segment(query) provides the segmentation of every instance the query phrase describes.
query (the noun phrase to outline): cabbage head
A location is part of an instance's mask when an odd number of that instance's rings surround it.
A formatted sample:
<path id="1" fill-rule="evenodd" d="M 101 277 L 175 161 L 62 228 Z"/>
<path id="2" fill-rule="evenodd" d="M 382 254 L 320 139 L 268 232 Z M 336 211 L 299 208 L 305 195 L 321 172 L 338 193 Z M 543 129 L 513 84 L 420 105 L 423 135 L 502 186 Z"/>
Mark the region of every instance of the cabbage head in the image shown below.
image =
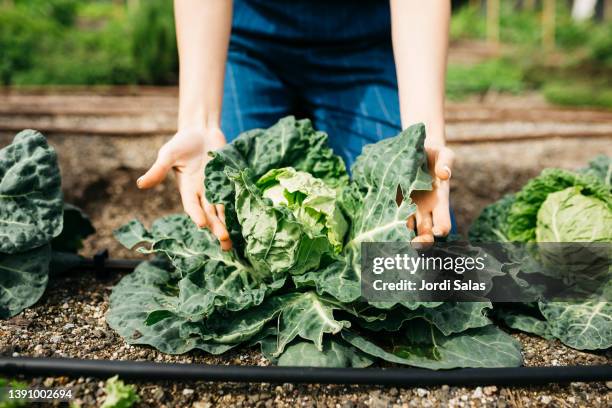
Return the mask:
<path id="1" fill-rule="evenodd" d="M 536 243 L 539 249 L 537 253 L 539 260 L 535 268 L 521 264 L 521 273 L 546 274 L 565 282 L 587 271 L 594 279 L 602 273 L 609 277 L 609 245 L 577 245 L 569 252 L 567 243 L 612 243 L 612 157 L 598 156 L 586 168 L 576 171 L 552 168 L 546 169 L 538 176 L 532 179 L 520 190 L 486 207 L 471 227 L 469 235 L 471 240 L 481 242 L 503 242 Z M 536 334 L 549 339 L 556 338 L 568 346 L 582 350 L 596 350 L 612 348 L 612 303 L 608 302 L 611 285 L 610 280 L 603 288 L 603 297 L 597 294 L 580 300 L 563 302 L 545 300 L 528 304 L 497 304 L 494 310 L 495 316 L 512 328 Z M 553 243 L 565 243 L 559 246 Z"/>
<path id="2" fill-rule="evenodd" d="M 297 219 L 306 227 L 310 235 L 325 234 L 336 253 L 341 252 L 344 237 L 348 229 L 348 225 L 337 203 L 337 191 L 322 180 L 314 177 L 309 173 L 296 170 L 290 167 L 271 170 L 258 180 L 257 186 L 263 190 L 263 196 L 271 200 L 275 206 L 285 206 L 289 208 Z"/>
<path id="3" fill-rule="evenodd" d="M 570 187 L 561 191 L 549 194 L 539 210 L 537 216 L 536 236 L 537 242 L 612 242 L 612 212 L 604 202 L 592 196 L 583 195 L 581 187 Z"/>

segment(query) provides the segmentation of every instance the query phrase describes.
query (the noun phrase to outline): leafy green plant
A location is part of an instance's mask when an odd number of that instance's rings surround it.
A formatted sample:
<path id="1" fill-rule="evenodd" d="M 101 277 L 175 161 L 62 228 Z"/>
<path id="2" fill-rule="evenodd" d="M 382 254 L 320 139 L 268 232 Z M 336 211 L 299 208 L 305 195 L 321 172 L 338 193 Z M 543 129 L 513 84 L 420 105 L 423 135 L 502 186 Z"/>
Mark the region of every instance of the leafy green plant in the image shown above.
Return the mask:
<path id="1" fill-rule="evenodd" d="M 469 234 L 471 240 L 483 242 L 612 242 L 612 188 L 611 183 L 612 159 L 601 155 L 592 162 L 588 168 L 575 172 L 559 169 L 545 169 L 540 176 L 529 181 L 520 192 L 507 196 L 484 209 L 472 226 Z M 514 307 L 506 305 L 495 308 L 496 315 L 511 327 L 550 338 L 557 338 L 567 345 L 579 349 L 606 349 L 612 346 L 612 304 L 597 296 L 582 302 L 562 302 L 546 301 Z M 567 256 L 559 253 L 543 251 L 544 256 Z M 611 289 L 606 286 L 603 291 Z"/>
<path id="2" fill-rule="evenodd" d="M 449 98 L 454 99 L 460 99 L 472 94 L 484 94 L 490 91 L 510 93 L 518 93 L 525 89 L 523 77 L 523 72 L 521 66 L 512 61 L 501 59 L 494 59 L 471 65 L 449 65 L 447 73 L 446 84 L 446 93 Z"/>
<path id="3" fill-rule="evenodd" d="M 27 401 L 20 399 L 8 399 L 8 395 L 0 392 L 0 408 L 15 408 L 24 407 L 28 405 Z M 23 382 L 13 379 L 0 378 L 0 390 L 9 388 L 15 390 L 24 390 L 27 388 L 27 384 Z"/>
<path id="4" fill-rule="evenodd" d="M 61 31 L 56 42 L 37 46 L 38 52 L 37 62 L 28 69 L 13 74 L 12 83 L 16 85 L 40 85 L 51 84 L 74 85 L 100 84 L 115 85 L 130 84 L 136 82 L 129 31 L 124 24 L 116 22 L 109 22 L 98 30 L 92 31 Z"/>
<path id="5" fill-rule="evenodd" d="M 572 84 L 550 82 L 543 87 L 543 93 L 546 99 L 550 102 L 558 105 L 571 106 L 595 107 L 612 109 L 612 88 L 608 87 L 604 84 L 596 85 L 598 84 L 581 84 L 577 82 Z"/>
<path id="6" fill-rule="evenodd" d="M 61 272 L 77 264 L 81 259 L 76 253 L 80 246 L 80 241 L 94 231 L 89 219 L 76 207 L 65 205 L 63 201 L 60 173 L 55 152 L 47 143 L 43 135 L 33 130 L 26 130 L 16 135 L 12 144 L 0 150 L 0 224 L 2 228 L 0 235 L 0 318 L 11 317 L 37 302 L 45 290 L 50 270 L 54 272 Z"/>
<path id="7" fill-rule="evenodd" d="M 16 7 L 29 11 L 31 14 L 40 16 L 46 19 L 51 20 L 60 25 L 69 27 L 75 24 L 77 18 L 77 14 L 79 3 L 77 0 L 16 0 L 15 3 Z"/>
<path id="8" fill-rule="evenodd" d="M 522 363 L 518 342 L 491 324 L 485 314 L 491 303 L 394 302 L 370 304 L 361 298 L 361 242 L 409 242 L 415 233 L 407 228 L 406 219 L 417 210 L 409 197 L 413 191 L 432 188 L 424 151 L 424 125 L 415 125 L 393 138 L 365 147 L 353 167 L 350 181 L 343 163 L 326 144 L 327 135 L 313 129 L 309 121 L 286 117 L 268 129 L 252 129 L 213 154 L 204 172 L 208 202 L 225 205 L 226 223 L 235 248 L 225 253 L 208 230 L 199 230 L 186 215 L 162 217 L 148 230 L 136 220 L 118 229 L 115 235 L 123 245 L 158 257 L 139 265 L 133 273 L 123 278 L 113 290 L 106 322 L 129 343 L 150 345 L 166 353 L 179 354 L 196 348 L 217 355 L 240 345 L 260 345 L 263 354 L 275 364 L 364 367 L 379 359 L 433 369 L 473 366 L 513 366 Z M 396 200 L 398 189 L 405 199 L 398 205 Z"/>
<path id="9" fill-rule="evenodd" d="M 101 408 L 130 408 L 136 403 L 140 401 L 140 398 L 132 385 L 126 385 L 121 379 L 120 381 L 117 375 L 108 379 L 105 384 L 104 391 L 106 396 Z"/>
<path id="10" fill-rule="evenodd" d="M 142 3 L 130 19 L 132 52 L 135 71 L 138 83 L 164 85 L 177 83 L 178 77 L 178 57 L 173 12 L 173 2 L 162 0 L 148 0 Z"/>
<path id="11" fill-rule="evenodd" d="M 12 8 L 0 7 L 0 83 L 6 85 L 11 84 L 18 73 L 29 70 L 35 65 L 37 50 L 42 46 L 51 42 L 56 38 L 58 31 L 56 25 L 40 17 L 33 16 L 19 8 Z"/>

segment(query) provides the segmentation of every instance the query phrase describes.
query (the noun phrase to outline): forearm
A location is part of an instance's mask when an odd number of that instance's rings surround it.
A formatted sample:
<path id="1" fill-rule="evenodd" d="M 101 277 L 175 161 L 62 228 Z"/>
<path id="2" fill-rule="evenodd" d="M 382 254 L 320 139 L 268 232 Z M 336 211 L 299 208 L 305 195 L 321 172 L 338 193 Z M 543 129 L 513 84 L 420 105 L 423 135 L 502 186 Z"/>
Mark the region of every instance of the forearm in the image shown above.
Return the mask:
<path id="1" fill-rule="evenodd" d="M 420 122 L 425 123 L 428 134 L 426 144 L 430 146 L 444 145 L 444 107 L 446 64 L 448 47 L 448 38 L 450 15 L 450 0 L 391 0 L 392 34 L 394 54 L 397 71 L 402 127 L 405 128 L 412 124 Z"/>
<path id="2" fill-rule="evenodd" d="M 179 109 L 178 126 L 179 130 L 188 129 L 202 129 L 219 128 L 221 112 L 225 66 L 231 29 L 232 9 L 232 0 L 175 0 L 174 7 L 180 66 L 179 73 Z"/>

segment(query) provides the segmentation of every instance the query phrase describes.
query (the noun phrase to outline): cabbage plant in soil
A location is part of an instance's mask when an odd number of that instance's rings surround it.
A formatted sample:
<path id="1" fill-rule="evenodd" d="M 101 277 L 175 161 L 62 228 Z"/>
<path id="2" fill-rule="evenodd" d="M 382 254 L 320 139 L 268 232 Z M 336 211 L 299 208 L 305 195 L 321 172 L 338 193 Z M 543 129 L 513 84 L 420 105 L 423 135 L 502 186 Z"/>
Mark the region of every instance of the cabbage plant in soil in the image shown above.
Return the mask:
<path id="1" fill-rule="evenodd" d="M 81 248 L 83 239 L 95 231 L 87 216 L 74 206 L 64 203 L 61 188 L 61 179 L 55 151 L 50 147 L 42 134 L 33 130 L 25 130 L 16 135 L 12 143 L 0 150 L 0 319 L 11 317 L 37 302 L 43 294 L 48 282 L 50 273 L 59 273 L 77 266 L 81 259 L 76 253 Z"/>
<path id="2" fill-rule="evenodd" d="M 544 265 L 547 256 L 558 257 L 571 255 L 551 249 L 547 243 L 555 242 L 572 243 L 589 242 L 612 243 L 612 160 L 605 156 L 599 156 L 586 168 L 576 172 L 560 169 L 546 169 L 537 177 L 529 181 L 519 192 L 505 196 L 497 202 L 486 207 L 471 227 L 469 235 L 471 241 L 496 242 L 544 243 L 540 265 Z M 612 283 L 608 280 L 601 293 L 581 301 L 564 302 L 544 301 L 526 304 L 495 304 L 495 316 L 512 328 L 539 335 L 551 339 L 555 338 L 573 348 L 584 350 L 606 349 L 612 347 L 612 303 L 606 301 L 612 292 Z M 514 275 L 520 279 L 520 273 L 560 273 L 559 269 L 551 272 L 544 267 L 533 269 L 527 262 L 522 262 Z M 609 263 L 610 247 L 605 247 L 605 255 Z M 521 260 L 520 255 L 510 254 L 512 260 Z"/>
<path id="3" fill-rule="evenodd" d="M 199 349 L 217 355 L 239 346 L 259 346 L 264 357 L 279 365 L 365 367 L 380 359 L 396 363 L 429 368 L 516 366 L 522 363 L 519 343 L 497 327 L 486 316 L 490 303 L 447 303 L 437 302 L 367 303 L 360 295 L 361 242 L 409 242 L 415 234 L 405 226 L 407 218 L 417 210 L 410 198 L 412 192 L 432 188 L 424 150 L 425 128 L 419 123 L 396 136 L 365 147 L 348 175 L 342 160 L 327 146 L 327 135 L 314 129 L 309 121 L 286 117 L 268 129 L 256 129 L 243 133 L 234 141 L 213 154 L 205 170 L 205 185 L 208 202 L 225 205 L 226 223 L 235 247 L 225 253 L 207 230 L 198 229 L 186 215 L 173 215 L 156 220 L 149 230 L 136 220 L 116 230 L 116 238 L 124 245 L 155 256 L 122 279 L 113 290 L 106 321 L 130 344 L 150 345 L 165 353 L 177 354 Z M 399 206 L 396 201 L 398 188 L 404 198 Z"/>

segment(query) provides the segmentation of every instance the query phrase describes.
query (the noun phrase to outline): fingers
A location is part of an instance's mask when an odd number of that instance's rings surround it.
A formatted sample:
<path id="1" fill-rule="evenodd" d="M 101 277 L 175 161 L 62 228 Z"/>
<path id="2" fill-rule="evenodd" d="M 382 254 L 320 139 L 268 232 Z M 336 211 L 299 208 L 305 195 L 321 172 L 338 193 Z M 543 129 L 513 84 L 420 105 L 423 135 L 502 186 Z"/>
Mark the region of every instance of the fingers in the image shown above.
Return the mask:
<path id="1" fill-rule="evenodd" d="M 220 204 L 216 204 L 215 207 L 218 216 L 224 226 L 226 226 L 226 222 L 225 215 L 224 205 Z"/>
<path id="2" fill-rule="evenodd" d="M 218 237 L 221 241 L 229 239 L 229 235 L 225 227 L 219 218 L 215 206 L 207 202 L 203 203 L 205 213 L 206 213 L 209 224 L 208 226 L 213 234 Z"/>
<path id="3" fill-rule="evenodd" d="M 451 223 L 449 199 L 449 190 L 450 188 L 448 180 L 444 180 L 437 183 L 436 196 L 436 202 L 432 210 L 432 217 L 433 225 L 432 232 L 435 237 L 442 237 L 448 235 L 451 229 Z"/>
<path id="4" fill-rule="evenodd" d="M 148 189 L 154 187 L 162 182 L 173 165 L 170 155 L 162 147 L 155 162 L 147 172 L 137 180 L 137 186 L 141 189 Z"/>
<path id="5" fill-rule="evenodd" d="M 208 227 L 215 236 L 219 239 L 220 245 L 223 250 L 227 250 L 231 249 L 232 245 L 227 229 L 224 223 L 225 219 L 223 214 L 223 222 L 218 212 L 218 206 L 213 205 L 209 203 L 203 198 L 202 203 L 208 220 Z"/>
<path id="6" fill-rule="evenodd" d="M 433 226 L 431 213 L 423 212 L 417 209 L 416 218 L 417 236 L 413 239 L 412 243 L 428 244 L 432 244 L 434 241 L 434 237 L 432 231 Z"/>
<path id="7" fill-rule="evenodd" d="M 415 215 L 411 215 L 408 219 L 407 222 L 407 226 L 409 229 L 414 231 L 416 228 L 416 217 Z"/>
<path id="8" fill-rule="evenodd" d="M 433 217 L 433 225 L 432 232 L 435 237 L 443 237 L 448 235 L 451 229 L 450 211 L 448 206 L 439 205 L 434 208 L 432 213 Z"/>
<path id="9" fill-rule="evenodd" d="M 450 149 L 446 148 L 442 148 L 438 153 L 435 163 L 435 175 L 441 180 L 449 180 L 452 174 L 451 170 L 453 165 L 454 159 L 454 152 Z"/>
<path id="10" fill-rule="evenodd" d="M 181 198 L 184 210 L 198 227 L 203 228 L 208 226 L 207 218 L 203 209 L 200 202 L 197 192 L 193 191 L 186 191 L 184 190 L 180 192 L 181 194 Z"/>

